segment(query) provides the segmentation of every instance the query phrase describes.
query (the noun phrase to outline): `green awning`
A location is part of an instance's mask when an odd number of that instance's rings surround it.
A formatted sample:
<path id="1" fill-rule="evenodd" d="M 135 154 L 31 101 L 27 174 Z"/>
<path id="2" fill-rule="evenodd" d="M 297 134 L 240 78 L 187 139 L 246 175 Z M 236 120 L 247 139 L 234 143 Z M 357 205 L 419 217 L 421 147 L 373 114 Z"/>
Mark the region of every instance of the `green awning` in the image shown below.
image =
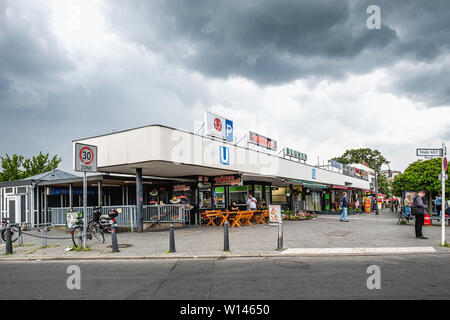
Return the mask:
<path id="1" fill-rule="evenodd" d="M 297 183 L 300 183 L 304 186 L 302 187 L 313 189 L 324 189 L 328 187 L 325 185 L 313 182 L 306 181 L 294 179 L 286 179 L 289 181 Z"/>

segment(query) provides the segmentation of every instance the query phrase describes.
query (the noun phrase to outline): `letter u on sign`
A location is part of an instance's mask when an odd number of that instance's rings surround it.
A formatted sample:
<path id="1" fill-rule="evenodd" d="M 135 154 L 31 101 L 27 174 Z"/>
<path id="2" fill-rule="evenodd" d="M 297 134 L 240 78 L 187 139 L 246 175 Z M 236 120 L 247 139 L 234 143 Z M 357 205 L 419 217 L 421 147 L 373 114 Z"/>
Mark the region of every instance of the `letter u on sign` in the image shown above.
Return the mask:
<path id="1" fill-rule="evenodd" d="M 220 163 L 224 165 L 229 165 L 230 163 L 230 152 L 229 148 L 222 146 L 220 146 Z"/>

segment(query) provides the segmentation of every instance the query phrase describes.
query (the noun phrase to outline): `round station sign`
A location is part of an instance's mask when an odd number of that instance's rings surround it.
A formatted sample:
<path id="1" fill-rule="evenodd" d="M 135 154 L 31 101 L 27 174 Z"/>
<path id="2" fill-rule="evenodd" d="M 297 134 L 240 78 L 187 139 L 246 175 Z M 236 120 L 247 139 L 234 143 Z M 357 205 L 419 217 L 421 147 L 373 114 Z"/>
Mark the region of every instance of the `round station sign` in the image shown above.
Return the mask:
<path id="1" fill-rule="evenodd" d="M 97 172 L 97 146 L 85 145 L 77 143 L 75 146 L 75 170 L 85 172 Z"/>

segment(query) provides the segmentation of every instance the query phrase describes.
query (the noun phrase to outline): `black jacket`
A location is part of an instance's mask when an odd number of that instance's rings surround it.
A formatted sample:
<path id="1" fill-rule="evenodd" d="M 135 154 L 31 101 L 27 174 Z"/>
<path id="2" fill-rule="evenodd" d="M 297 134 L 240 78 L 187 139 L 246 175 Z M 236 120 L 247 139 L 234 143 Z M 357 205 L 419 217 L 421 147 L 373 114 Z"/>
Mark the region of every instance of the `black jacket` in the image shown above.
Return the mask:
<path id="1" fill-rule="evenodd" d="M 413 206 L 414 214 L 425 214 L 426 212 L 425 204 L 423 199 L 421 196 L 417 195 L 413 200 Z"/>

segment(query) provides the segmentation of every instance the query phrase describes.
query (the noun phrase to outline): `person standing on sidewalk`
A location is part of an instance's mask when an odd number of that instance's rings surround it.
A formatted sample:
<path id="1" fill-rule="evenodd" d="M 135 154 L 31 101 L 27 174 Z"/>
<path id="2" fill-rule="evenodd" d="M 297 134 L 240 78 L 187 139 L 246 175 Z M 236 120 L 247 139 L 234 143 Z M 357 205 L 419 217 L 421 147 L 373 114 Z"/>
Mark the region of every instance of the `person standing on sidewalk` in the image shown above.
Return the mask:
<path id="1" fill-rule="evenodd" d="M 424 222 L 424 216 L 426 212 L 426 206 L 423 199 L 425 195 L 425 191 L 424 190 L 420 190 L 418 194 L 413 200 L 413 214 L 415 214 L 415 230 L 416 238 L 421 239 L 427 239 L 429 238 L 423 236 L 422 229 Z"/>
<path id="2" fill-rule="evenodd" d="M 410 214 L 412 205 L 412 201 L 410 196 L 408 195 L 405 200 L 405 217 L 408 217 Z"/>
<path id="3" fill-rule="evenodd" d="M 347 216 L 348 206 L 347 194 L 345 193 L 343 193 L 343 195 L 340 201 L 340 207 L 341 207 L 343 211 L 339 219 L 341 221 L 348 222 Z"/>
<path id="4" fill-rule="evenodd" d="M 436 196 L 435 204 L 436 212 L 436 214 L 440 217 L 441 217 L 442 205 L 442 198 L 440 193 L 437 198 Z"/>

